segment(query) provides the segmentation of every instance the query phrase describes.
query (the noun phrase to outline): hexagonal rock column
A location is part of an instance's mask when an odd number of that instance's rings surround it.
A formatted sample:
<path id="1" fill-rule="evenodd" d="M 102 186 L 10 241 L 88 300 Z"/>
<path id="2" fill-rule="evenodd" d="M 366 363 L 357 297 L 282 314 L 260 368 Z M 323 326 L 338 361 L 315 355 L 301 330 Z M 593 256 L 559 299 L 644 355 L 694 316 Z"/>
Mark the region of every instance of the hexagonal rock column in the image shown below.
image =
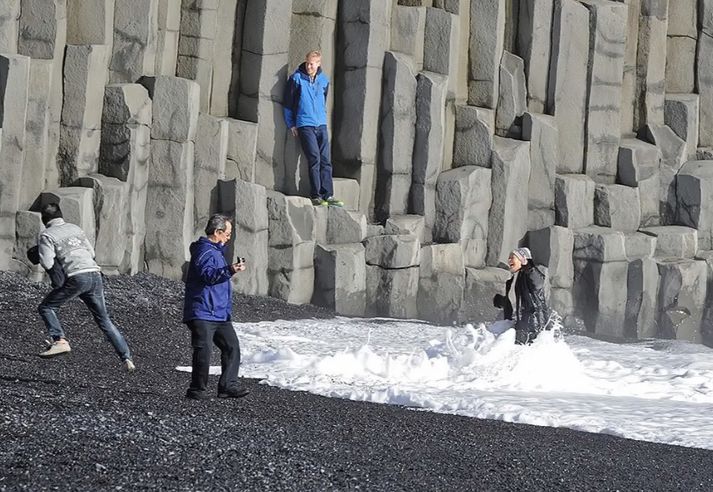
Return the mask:
<path id="1" fill-rule="evenodd" d="M 181 7 L 179 47 L 175 74 L 180 77 L 196 81 L 200 87 L 200 110 L 206 113 L 210 112 L 210 108 L 213 68 L 213 56 L 216 45 L 215 39 L 218 28 L 218 2 L 205 2 L 183 1 Z"/>
<path id="2" fill-rule="evenodd" d="M 340 314 L 350 316 L 363 316 L 366 309 L 366 269 L 364 247 L 360 242 L 356 244 L 320 245 L 315 246 L 315 289 L 311 303 L 332 309 Z"/>
<path id="3" fill-rule="evenodd" d="M 553 27 L 553 38 L 548 96 L 549 105 L 547 112 L 554 115 L 559 131 L 560 167 L 570 173 L 579 173 L 583 171 L 583 152 L 585 140 L 586 105 L 590 31 L 589 12 L 585 6 L 573 0 L 556 0 Z"/>
<path id="4" fill-rule="evenodd" d="M 314 282 L 315 212 L 309 199 L 302 197 L 286 196 L 274 191 L 267 191 L 268 220 L 268 266 L 269 294 L 293 304 L 305 304 L 311 301 L 313 292 Z"/>
<path id="5" fill-rule="evenodd" d="M 488 322 L 503 318 L 503 311 L 493 306 L 493 297 L 497 294 L 505 295 L 505 284 L 511 276 L 509 270 L 493 267 L 487 267 L 482 269 L 466 268 L 464 293 L 459 317 L 462 321 L 475 323 L 482 322 Z"/>
<path id="6" fill-rule="evenodd" d="M 707 276 L 706 297 L 701 326 L 701 331 L 702 343 L 703 343 L 709 346 L 713 343 L 713 251 L 706 251 L 697 253 L 696 259 L 704 261 L 706 263 L 707 271 Z"/>
<path id="7" fill-rule="evenodd" d="M 58 151 L 63 90 L 62 70 L 66 43 L 67 27 L 67 15 L 66 0 L 21 0 L 20 28 L 17 53 L 31 57 L 25 165 L 31 166 L 32 179 L 26 180 L 22 186 L 25 202 L 36 199 L 40 191 L 45 187 L 52 188 L 59 186 L 56 156 Z"/>
<path id="8" fill-rule="evenodd" d="M 248 2 L 245 9 L 240 60 L 239 92 L 236 117 L 240 119 L 258 123 L 257 152 L 255 171 L 255 182 L 269 188 L 282 189 L 285 169 L 284 162 L 284 146 L 286 130 L 282 115 L 282 103 L 287 76 L 290 30 L 292 11 L 292 0 L 258 0 Z"/>
<path id="9" fill-rule="evenodd" d="M 104 175 L 117 178 L 128 184 L 128 197 L 126 203 L 126 232 L 128 236 L 126 244 L 126 254 L 121 270 L 124 273 L 134 274 L 143 269 L 143 252 L 146 229 L 146 210 L 151 142 L 150 138 L 152 114 L 152 107 L 147 90 L 139 84 L 118 84 L 105 87 L 103 108 L 99 168 L 99 172 Z"/>
<path id="10" fill-rule="evenodd" d="M 156 41 L 156 53 L 154 73 L 157 75 L 175 75 L 177 61 L 180 30 L 181 6 L 181 0 L 158 0 L 157 28 Z"/>
<path id="11" fill-rule="evenodd" d="M 0 4 L 0 53 L 7 54 L 18 54 L 18 49 L 19 20 L 21 9 L 21 0 L 7 0 Z"/>
<path id="12" fill-rule="evenodd" d="M 132 239 L 128 222 L 131 216 L 125 212 L 129 206 L 130 190 L 129 184 L 116 178 L 104 176 L 100 174 L 95 174 L 85 177 L 79 178 L 75 185 L 93 189 L 94 213 L 96 220 L 96 261 L 105 273 L 110 274 L 127 273 L 132 253 L 131 245 L 127 244 Z"/>
<path id="13" fill-rule="evenodd" d="M 154 75 L 156 62 L 159 0 L 114 0 L 115 3 L 112 52 L 109 67 L 109 83 L 134 83 L 143 75 Z"/>
<path id="14" fill-rule="evenodd" d="M 665 87 L 666 93 L 693 93 L 695 84 L 696 46 L 698 37 L 697 20 L 698 0 L 681 0 L 679 1 L 669 1 L 667 34 L 666 69 Z"/>
<path id="15" fill-rule="evenodd" d="M 458 244 L 437 244 L 439 245 L 424 246 L 421 250 L 421 257 L 419 273 L 418 302 L 418 314 L 420 318 L 439 323 L 448 324 L 458 321 L 465 287 L 465 268 L 462 249 Z"/>
<path id="16" fill-rule="evenodd" d="M 528 207 L 528 194 L 523 192 L 528 188 L 530 173 L 530 143 L 496 137 L 492 161 L 492 176 L 491 181 L 492 203 L 489 214 L 487 264 L 493 266 L 500 264 L 506 264 L 509 253 L 515 248 L 524 237 L 527 231 Z"/>
<path id="17" fill-rule="evenodd" d="M 637 58 L 639 27 L 640 11 L 641 5 L 640 0 L 623 0 L 628 8 L 627 22 L 626 45 L 624 60 L 624 72 L 623 76 L 621 97 L 622 101 L 621 110 L 621 130 L 623 134 L 628 134 L 634 130 L 634 120 L 635 98 L 637 87 Z"/>
<path id="18" fill-rule="evenodd" d="M 598 184 L 595 189 L 594 204 L 594 223 L 598 225 L 612 228 L 623 231 L 635 231 L 639 228 L 641 216 L 639 188 L 629 187 L 621 185 L 611 184 L 610 185 Z"/>
<path id="19" fill-rule="evenodd" d="M 699 22 L 700 28 L 697 51 L 696 78 L 696 85 L 700 98 L 700 122 L 699 145 L 707 147 L 713 146 L 713 0 L 700 0 L 699 5 Z"/>
<path id="20" fill-rule="evenodd" d="M 488 236 L 488 215 L 492 204 L 491 185 L 492 170 L 476 166 L 466 166 L 441 173 L 438 179 L 436 205 L 436 218 L 433 231 L 434 240 L 447 243 L 452 242 L 458 242 L 465 239 L 478 239 L 485 242 Z"/>
<path id="21" fill-rule="evenodd" d="M 93 44 L 95 45 L 67 45 L 64 63 L 64 99 L 62 107 L 59 147 L 57 162 L 60 172 L 60 182 L 65 185 L 72 183 L 78 177 L 97 172 L 101 137 L 101 121 L 104 92 L 108 76 L 107 67 L 110 53 L 108 45 Z"/>
<path id="22" fill-rule="evenodd" d="M 641 232 L 652 236 L 657 237 L 655 253 L 656 258 L 693 258 L 698 250 L 698 230 L 683 226 L 653 226 L 655 227 L 642 228 Z"/>
<path id="23" fill-rule="evenodd" d="M 547 93 L 548 73 L 550 62 L 552 19 L 554 0 L 532 0 L 520 2 L 517 47 L 524 60 L 527 85 L 527 96 L 528 110 L 533 113 L 544 113 L 547 103 Z"/>
<path id="24" fill-rule="evenodd" d="M 676 203 L 675 192 L 675 177 L 681 167 L 686 161 L 686 143 L 674 133 L 672 129 L 664 125 L 647 125 L 641 132 L 648 142 L 655 143 L 661 152 L 662 157 L 659 175 L 659 208 L 661 224 L 674 224 Z"/>
<path id="25" fill-rule="evenodd" d="M 361 194 L 359 202 L 360 212 L 369 213 L 374 207 L 373 201 L 375 185 L 378 126 L 384 52 L 389 48 L 392 1 L 355 0 L 341 3 L 338 9 L 337 30 L 340 34 L 337 39 L 336 52 L 342 54 L 336 57 L 336 65 L 333 81 L 341 89 L 335 93 L 333 123 L 333 159 L 335 163 L 335 174 L 359 180 Z"/>
<path id="26" fill-rule="evenodd" d="M 67 45 L 107 45 L 110 53 L 113 40 L 113 31 L 115 4 L 115 0 L 67 0 Z"/>
<path id="27" fill-rule="evenodd" d="M 713 161 L 689 161 L 680 170 L 676 179 L 677 216 L 679 224 L 692 227 L 698 229 L 698 248 L 705 250 L 713 250 Z"/>
<path id="28" fill-rule="evenodd" d="M 587 175 L 557 175 L 555 182 L 555 223 L 560 226 L 574 228 L 586 227 L 593 224 L 594 210 L 594 200 L 595 184 Z"/>
<path id="29" fill-rule="evenodd" d="M 390 48 L 394 51 L 406 54 L 413 59 L 415 68 L 421 72 L 423 68 L 426 15 L 427 7 L 407 6 L 399 4 L 394 6 L 391 21 L 391 41 Z"/>
<path id="30" fill-rule="evenodd" d="M 624 336 L 631 338 L 651 338 L 657 336 L 657 314 L 656 309 L 658 297 L 659 275 L 656 262 L 651 258 L 639 258 L 629 262 L 627 274 L 627 295 L 624 328 Z"/>
<path id="31" fill-rule="evenodd" d="M 498 135 L 519 137 L 522 129 L 515 125 L 516 119 L 522 116 L 527 109 L 527 93 L 523 59 L 505 50 L 501 59 L 499 75 L 500 79 L 498 104 L 496 114 L 496 131 Z"/>
<path id="32" fill-rule="evenodd" d="M 211 214 L 219 211 L 218 194 L 218 181 L 224 179 L 229 139 L 229 123 L 224 119 L 201 113 L 198 119 L 195 141 L 194 174 L 194 220 L 195 236 L 200 236 Z"/>
<path id="33" fill-rule="evenodd" d="M 417 75 L 416 106 L 416 125 L 413 155 L 413 171 L 409 207 L 412 212 L 425 216 L 426 240 L 430 241 L 435 220 L 436 184 L 440 172 L 445 140 L 445 117 L 444 110 L 446 101 L 447 79 L 440 75 L 428 72 L 422 72 Z"/>
<path id="34" fill-rule="evenodd" d="M 194 161 L 195 157 L 194 142 L 198 123 L 199 107 L 199 87 L 196 82 L 176 77 L 156 76 L 149 91 L 152 96 L 151 158 L 148 183 L 148 195 L 146 209 L 146 226 L 145 253 L 149 271 L 174 279 L 181 278 L 183 265 L 190 257 L 189 247 L 194 237 Z"/>
<path id="35" fill-rule="evenodd" d="M 623 233 L 596 226 L 574 231 L 574 249 L 573 253 L 574 271 L 574 281 L 573 294 L 577 313 L 582 317 L 588 330 L 597 334 L 620 337 L 624 335 L 626 314 L 628 267 Z"/>
<path id="36" fill-rule="evenodd" d="M 468 105 L 495 109 L 499 92 L 499 67 L 504 45 L 506 15 L 505 2 L 498 0 L 485 0 L 470 3 L 469 69 Z"/>
<path id="37" fill-rule="evenodd" d="M 327 211 L 326 244 L 333 244 L 360 243 L 366 238 L 367 230 L 367 221 L 365 215 L 357 212 L 350 212 L 341 207 L 329 207 Z"/>
<path id="38" fill-rule="evenodd" d="M 659 201 L 658 197 L 660 184 L 659 184 L 661 153 L 656 146 L 650 144 L 637 139 L 625 138 L 621 140 L 617 163 L 617 181 L 625 186 L 639 187 L 639 192 L 641 216 L 640 225 L 645 226 L 659 225 L 660 221 L 659 214 Z"/>
<path id="39" fill-rule="evenodd" d="M 264 296 L 268 294 L 269 287 L 268 276 L 268 227 L 267 196 L 265 187 L 240 180 L 218 181 L 218 192 L 221 212 L 234 218 L 234 226 L 233 241 L 229 245 L 227 256 L 229 262 L 236 262 L 240 256 L 246 259 L 246 270 L 236 275 L 232 278 L 233 287 L 236 292 L 243 294 Z"/>
<path id="40" fill-rule="evenodd" d="M 412 318 L 418 316 L 417 301 L 420 255 L 420 244 L 416 236 L 406 235 L 382 235 L 367 238 L 364 243 L 366 249 L 367 297 L 367 314 L 387 316 L 402 318 Z"/>
<path id="41" fill-rule="evenodd" d="M 25 155 L 26 123 L 28 104 L 28 83 L 30 72 L 30 58 L 19 55 L 0 55 L 0 164 L 0 224 L 0 270 L 8 268 L 12 257 L 15 238 L 15 214 L 19 209 L 21 194 L 20 187 Z"/>
<path id="42" fill-rule="evenodd" d="M 413 146 L 415 136 L 416 114 L 415 106 L 417 82 L 410 61 L 406 56 L 386 51 L 383 67 L 384 80 L 380 118 L 380 129 L 379 138 L 380 146 L 374 216 L 381 221 L 393 214 L 405 214 L 408 210 L 408 203 L 411 181 Z"/>
<path id="43" fill-rule="evenodd" d="M 238 179 L 249 182 L 254 182 L 255 178 L 255 167 L 257 147 L 258 125 L 251 122 L 227 118 L 228 126 L 228 138 L 227 159 L 225 172 L 227 179 Z"/>
<path id="44" fill-rule="evenodd" d="M 688 159 L 695 159 L 697 152 L 699 133 L 699 95 L 695 94 L 667 94 L 665 101 L 664 118 L 665 124 L 671 128 L 675 134 L 686 142 L 686 154 Z"/>
<path id="45" fill-rule="evenodd" d="M 476 165 L 489 168 L 491 158 L 495 128 L 495 111 L 473 106 L 458 105 L 456 109 L 456 125 L 453 156 L 453 167 Z"/>
<path id="46" fill-rule="evenodd" d="M 637 90 L 635 96 L 634 127 L 635 131 L 647 124 L 663 124 L 664 119 L 663 108 L 664 110 L 666 57 L 661 54 L 666 53 L 669 0 L 641 0 L 637 58 Z"/>
<path id="47" fill-rule="evenodd" d="M 394 216 L 387 219 L 384 229 L 384 234 L 393 234 L 397 235 L 404 234 L 409 234 L 418 238 L 421 243 L 424 243 L 425 225 L 424 217 L 417 215 L 404 215 L 402 216 Z"/>
<path id="48" fill-rule="evenodd" d="M 437 8 L 427 8 L 426 13 L 424 39 L 423 70 L 438 73 L 448 77 L 448 85 L 449 99 L 454 99 L 458 90 L 457 86 L 460 76 L 459 54 L 460 48 L 459 43 L 460 37 L 458 16 Z"/>
<path id="49" fill-rule="evenodd" d="M 627 35 L 626 26 L 628 10 L 626 4 L 591 0 L 584 3 L 590 9 L 590 30 L 592 38 L 589 49 L 589 60 L 586 139 L 585 172 L 596 182 L 611 184 L 615 182 L 617 171 L 616 165 L 621 129 L 621 98 Z"/>
<path id="50" fill-rule="evenodd" d="M 539 114 L 525 113 L 522 120 L 522 139 L 530 142 L 530 157 L 531 169 L 528 187 L 528 230 L 538 230 L 553 225 L 555 221 L 554 192 L 556 171 L 558 167 L 559 157 L 558 145 L 559 139 L 556 121 L 553 117 Z"/>
<path id="51" fill-rule="evenodd" d="M 707 266 L 705 261 L 678 259 L 671 259 L 657 260 L 659 274 L 658 319 L 658 337 L 682 340 L 698 343 L 702 342 L 701 324 L 706 297 L 707 277 Z"/>

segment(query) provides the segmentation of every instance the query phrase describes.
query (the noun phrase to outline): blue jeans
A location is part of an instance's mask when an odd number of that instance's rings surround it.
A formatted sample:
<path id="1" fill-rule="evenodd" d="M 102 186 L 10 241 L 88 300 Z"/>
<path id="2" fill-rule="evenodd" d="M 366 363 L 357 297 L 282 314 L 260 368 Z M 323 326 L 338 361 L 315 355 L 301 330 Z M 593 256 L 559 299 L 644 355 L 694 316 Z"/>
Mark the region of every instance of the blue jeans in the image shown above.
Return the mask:
<path id="1" fill-rule="evenodd" d="M 332 166 L 330 156 L 329 139 L 326 124 L 318 127 L 308 126 L 298 128 L 299 137 L 302 149 L 308 161 L 311 190 L 311 198 L 321 198 L 326 199 L 332 197 L 333 193 Z"/>
<path id="2" fill-rule="evenodd" d="M 54 340 L 65 338 L 65 334 L 58 319 L 57 312 L 62 305 L 74 298 L 79 297 L 89 309 L 96 323 L 112 344 L 115 350 L 122 360 L 131 359 L 131 355 L 125 339 L 109 318 L 106 307 L 103 289 L 103 282 L 100 272 L 89 272 L 67 277 L 65 284 L 51 291 L 39 305 L 38 310 L 48 330 L 50 337 Z"/>

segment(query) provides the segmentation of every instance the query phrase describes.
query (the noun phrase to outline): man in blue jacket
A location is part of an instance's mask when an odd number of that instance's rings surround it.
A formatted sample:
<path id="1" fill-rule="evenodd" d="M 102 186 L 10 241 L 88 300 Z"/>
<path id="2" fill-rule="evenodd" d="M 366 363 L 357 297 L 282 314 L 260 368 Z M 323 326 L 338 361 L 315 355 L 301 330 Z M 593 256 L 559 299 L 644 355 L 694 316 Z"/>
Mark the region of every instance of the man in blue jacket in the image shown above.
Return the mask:
<path id="1" fill-rule="evenodd" d="M 187 324 L 191 331 L 191 342 L 193 349 L 191 383 L 186 395 L 187 398 L 200 400 L 209 398 L 206 391 L 213 343 L 221 349 L 221 374 L 218 385 L 218 398 L 237 398 L 245 396 L 250 392 L 238 386 L 238 371 L 240 363 L 240 348 L 237 336 L 231 322 L 232 300 L 231 278 L 235 273 L 245 270 L 244 260 L 233 264 L 228 264 L 224 256 L 225 244 L 230 240 L 232 232 L 232 224 L 229 218 L 223 215 L 215 214 L 209 218 L 205 231 L 207 237 L 202 237 L 190 246 L 191 258 L 186 278 L 183 322 Z"/>
<path id="2" fill-rule="evenodd" d="M 325 205 L 342 206 L 343 202 L 333 197 L 333 184 L 327 121 L 326 103 L 330 79 L 321 71 L 321 52 L 312 50 L 306 56 L 305 60 L 290 77 L 287 83 L 284 101 L 284 119 L 293 137 L 299 137 L 302 149 L 308 161 L 312 203 L 316 206 Z"/>

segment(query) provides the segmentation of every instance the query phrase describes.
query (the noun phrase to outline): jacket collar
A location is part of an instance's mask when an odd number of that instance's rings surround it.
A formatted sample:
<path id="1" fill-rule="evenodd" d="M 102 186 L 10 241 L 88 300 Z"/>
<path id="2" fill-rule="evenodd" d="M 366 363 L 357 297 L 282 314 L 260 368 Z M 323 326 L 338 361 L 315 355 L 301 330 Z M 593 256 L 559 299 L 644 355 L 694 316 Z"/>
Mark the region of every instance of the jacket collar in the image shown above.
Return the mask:
<path id="1" fill-rule="evenodd" d="M 64 222 L 63 218 L 56 218 L 49 221 L 46 226 L 47 228 L 52 226 L 61 225 L 65 224 L 65 220 Z"/>

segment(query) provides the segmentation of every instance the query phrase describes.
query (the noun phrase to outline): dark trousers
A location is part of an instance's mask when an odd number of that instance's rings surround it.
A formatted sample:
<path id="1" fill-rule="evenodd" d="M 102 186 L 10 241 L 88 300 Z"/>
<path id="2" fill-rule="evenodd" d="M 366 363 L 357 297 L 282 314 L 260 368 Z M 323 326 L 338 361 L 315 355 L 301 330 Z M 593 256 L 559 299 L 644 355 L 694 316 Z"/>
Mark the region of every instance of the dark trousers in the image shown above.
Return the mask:
<path id="1" fill-rule="evenodd" d="M 330 156 L 329 139 L 326 124 L 318 127 L 307 126 L 298 128 L 299 136 L 302 149 L 308 162 L 310 183 L 311 187 L 311 198 L 321 198 L 326 199 L 332 197 L 333 193 L 332 166 Z"/>
<path id="2" fill-rule="evenodd" d="M 206 391 L 208 380 L 213 343 L 221 350 L 221 374 L 218 385 L 218 394 L 237 388 L 238 373 L 240 362 L 240 350 L 238 338 L 230 321 L 219 322 L 200 320 L 191 320 L 187 323 L 191 331 L 191 342 L 193 350 L 192 363 L 192 377 L 189 392 L 197 394 Z"/>

